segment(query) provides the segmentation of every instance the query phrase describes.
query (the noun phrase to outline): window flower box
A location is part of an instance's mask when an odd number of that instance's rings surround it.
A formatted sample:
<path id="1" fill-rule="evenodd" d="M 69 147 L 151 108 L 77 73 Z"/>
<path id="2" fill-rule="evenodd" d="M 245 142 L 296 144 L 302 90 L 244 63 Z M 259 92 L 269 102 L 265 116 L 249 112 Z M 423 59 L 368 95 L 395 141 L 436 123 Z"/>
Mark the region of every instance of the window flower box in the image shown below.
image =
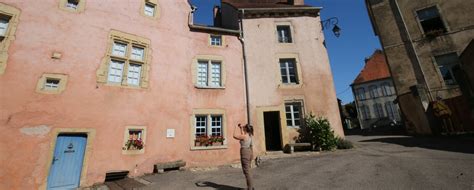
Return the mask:
<path id="1" fill-rule="evenodd" d="M 220 136 L 212 136 L 202 135 L 204 136 L 200 136 L 196 137 L 194 145 L 197 146 L 222 146 L 225 139 L 224 137 Z"/>

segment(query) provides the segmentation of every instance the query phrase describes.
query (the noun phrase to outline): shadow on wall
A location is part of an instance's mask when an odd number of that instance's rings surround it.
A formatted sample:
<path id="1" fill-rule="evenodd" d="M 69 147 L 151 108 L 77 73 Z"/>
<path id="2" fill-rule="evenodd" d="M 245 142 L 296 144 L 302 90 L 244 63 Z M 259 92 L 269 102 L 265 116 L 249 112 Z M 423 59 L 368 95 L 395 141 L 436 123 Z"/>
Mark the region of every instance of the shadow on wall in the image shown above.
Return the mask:
<path id="1" fill-rule="evenodd" d="M 198 187 L 209 187 L 219 190 L 239 190 L 243 188 L 239 188 L 231 186 L 218 184 L 211 182 L 206 181 L 204 182 L 198 182 L 194 184 Z"/>
<path id="2" fill-rule="evenodd" d="M 473 149 L 474 141 L 474 135 L 469 135 L 462 136 L 444 137 L 391 137 L 374 139 L 362 141 L 360 142 L 379 142 L 395 144 L 401 145 L 407 147 L 416 147 L 428 149 L 447 151 L 454 152 L 474 154 L 474 147 Z"/>

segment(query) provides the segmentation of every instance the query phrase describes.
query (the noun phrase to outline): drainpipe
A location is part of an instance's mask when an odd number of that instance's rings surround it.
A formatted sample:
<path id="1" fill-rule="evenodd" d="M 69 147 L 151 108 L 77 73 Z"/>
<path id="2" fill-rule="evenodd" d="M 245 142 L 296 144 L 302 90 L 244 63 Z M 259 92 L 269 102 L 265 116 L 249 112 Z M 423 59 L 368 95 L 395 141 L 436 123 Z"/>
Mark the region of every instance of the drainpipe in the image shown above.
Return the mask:
<path id="1" fill-rule="evenodd" d="M 427 81 L 424 70 L 423 69 L 416 49 L 413 43 L 413 41 L 407 27 L 403 14 L 399 6 L 398 1 L 399 0 L 394 0 L 397 10 L 400 15 L 402 23 L 403 23 L 404 29 L 407 34 L 408 39 L 411 46 L 415 55 L 417 63 L 420 69 L 423 76 L 424 84 L 428 91 L 428 93 L 429 101 L 433 101 L 433 96 L 432 98 L 431 90 L 427 82 Z"/>
<path id="2" fill-rule="evenodd" d="M 247 123 L 250 124 L 251 122 L 250 117 L 250 113 L 249 94 L 248 80 L 247 63 L 245 47 L 244 33 L 243 26 L 243 19 L 245 14 L 245 10 L 243 8 L 242 10 L 242 14 L 240 18 L 239 25 L 239 32 L 240 30 L 239 41 L 241 42 L 242 46 L 243 57 L 244 67 L 244 75 L 245 89 L 246 105 L 247 119 Z"/>

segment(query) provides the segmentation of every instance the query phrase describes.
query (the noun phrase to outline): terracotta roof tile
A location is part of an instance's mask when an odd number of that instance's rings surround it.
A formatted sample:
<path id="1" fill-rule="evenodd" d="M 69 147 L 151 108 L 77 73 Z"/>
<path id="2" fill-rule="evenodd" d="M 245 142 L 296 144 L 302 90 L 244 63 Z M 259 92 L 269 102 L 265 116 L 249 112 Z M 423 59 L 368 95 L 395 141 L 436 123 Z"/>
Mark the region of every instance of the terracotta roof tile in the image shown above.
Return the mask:
<path id="1" fill-rule="evenodd" d="M 368 58 L 364 67 L 357 77 L 354 81 L 353 84 L 358 84 L 376 80 L 387 78 L 391 77 L 387 63 L 384 55 L 382 51 L 378 50 L 374 52 L 374 54 L 369 58 Z"/>

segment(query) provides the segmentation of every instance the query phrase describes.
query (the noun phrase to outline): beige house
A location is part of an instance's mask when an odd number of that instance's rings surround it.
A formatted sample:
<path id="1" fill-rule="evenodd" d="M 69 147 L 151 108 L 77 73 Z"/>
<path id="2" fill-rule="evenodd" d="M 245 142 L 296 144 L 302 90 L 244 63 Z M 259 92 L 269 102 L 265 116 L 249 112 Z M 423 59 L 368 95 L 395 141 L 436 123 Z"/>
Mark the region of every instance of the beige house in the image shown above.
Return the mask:
<path id="1" fill-rule="evenodd" d="M 455 73 L 459 70 L 459 56 L 474 37 L 474 1 L 456 0 L 439 0 L 421 1 L 399 0 L 366 0 L 367 7 L 374 29 L 375 34 L 379 36 L 385 53 L 397 92 L 397 99 L 406 122 L 407 128 L 411 133 L 424 134 L 432 134 L 432 128 L 435 124 L 427 115 L 430 103 L 438 98 L 449 99 L 462 95 Z"/>

